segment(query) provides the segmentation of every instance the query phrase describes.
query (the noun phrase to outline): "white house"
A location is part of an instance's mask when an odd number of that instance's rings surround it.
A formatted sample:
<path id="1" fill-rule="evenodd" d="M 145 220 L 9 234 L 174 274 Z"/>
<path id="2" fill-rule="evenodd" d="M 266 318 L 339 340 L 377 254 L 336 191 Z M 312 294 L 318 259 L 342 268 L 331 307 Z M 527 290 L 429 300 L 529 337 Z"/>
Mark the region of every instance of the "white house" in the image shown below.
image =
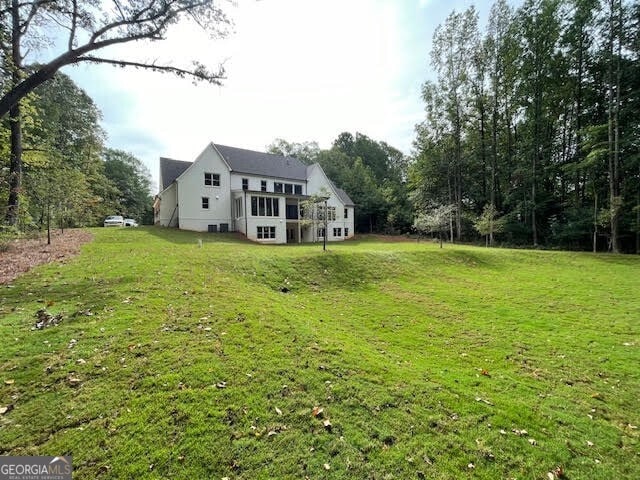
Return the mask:
<path id="1" fill-rule="evenodd" d="M 160 157 L 160 192 L 154 200 L 154 224 L 189 230 L 215 232 L 239 231 L 251 240 L 267 243 L 297 243 L 323 240 L 326 234 L 326 241 L 338 241 L 354 237 L 354 205 L 348 194 L 334 185 L 319 164 L 305 165 L 299 159 L 210 143 L 193 163 Z M 304 202 L 313 195 L 320 195 L 324 198 L 310 211 L 304 212 Z"/>

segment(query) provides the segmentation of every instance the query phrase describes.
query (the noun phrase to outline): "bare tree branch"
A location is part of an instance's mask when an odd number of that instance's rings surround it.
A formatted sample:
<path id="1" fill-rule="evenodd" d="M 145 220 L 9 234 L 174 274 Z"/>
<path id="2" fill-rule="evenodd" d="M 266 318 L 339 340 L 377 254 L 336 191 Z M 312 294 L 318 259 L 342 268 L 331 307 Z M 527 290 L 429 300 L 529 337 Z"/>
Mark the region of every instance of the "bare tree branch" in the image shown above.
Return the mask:
<path id="1" fill-rule="evenodd" d="M 63 3 L 56 0 L 36 0 L 20 3 L 13 0 L 11 9 L 2 11 L 3 21 L 8 18 L 21 27 L 10 37 L 0 37 L 0 65 L 11 65 L 13 48 L 20 50 L 24 35 L 31 35 L 31 40 L 38 40 L 39 28 L 44 25 L 53 25 L 68 32 L 66 51 L 28 72 L 20 65 L 16 66 L 24 74 L 15 79 L 8 90 L 0 97 L 0 118 L 4 117 L 19 100 L 43 83 L 52 78 L 56 71 L 64 66 L 84 62 L 100 63 L 149 69 L 219 84 L 223 77 L 223 68 L 216 72 L 210 72 L 203 65 L 194 64 L 193 68 L 186 68 L 116 59 L 105 59 L 90 54 L 95 51 L 109 46 L 142 40 L 162 40 L 169 26 L 185 16 L 191 17 L 201 28 L 210 29 L 212 34 L 224 35 L 229 21 L 217 4 L 217 0 L 113 0 L 115 7 L 111 12 L 98 11 L 92 0 L 69 0 Z M 87 33 L 87 41 L 77 47 L 80 29 Z"/>
<path id="2" fill-rule="evenodd" d="M 109 64 L 115 66 L 140 68 L 162 73 L 170 73 L 182 77 L 190 77 L 196 80 L 205 81 L 217 85 L 221 84 L 220 80 L 225 79 L 224 74 L 224 69 L 221 68 L 218 72 L 210 72 L 200 65 L 196 65 L 191 70 L 169 65 L 159 65 L 154 62 L 150 63 L 111 59 L 86 55 L 78 58 L 75 63 L 83 62 Z"/>
<path id="3" fill-rule="evenodd" d="M 73 48 L 76 33 L 76 29 L 78 17 L 78 9 L 77 0 L 73 0 L 73 11 L 71 17 L 71 25 L 69 37 L 68 42 L 68 50 L 72 50 Z"/>

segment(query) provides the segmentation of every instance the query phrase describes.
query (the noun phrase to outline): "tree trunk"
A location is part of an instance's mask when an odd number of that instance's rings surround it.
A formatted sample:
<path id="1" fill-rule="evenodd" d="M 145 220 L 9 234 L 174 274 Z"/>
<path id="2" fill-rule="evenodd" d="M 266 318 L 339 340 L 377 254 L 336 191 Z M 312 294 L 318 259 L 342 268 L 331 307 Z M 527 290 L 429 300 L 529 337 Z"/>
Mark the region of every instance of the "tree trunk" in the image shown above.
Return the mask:
<path id="1" fill-rule="evenodd" d="M 614 79 L 614 42 L 616 35 L 615 18 L 615 0 L 610 0 L 610 14 L 609 19 L 610 35 L 608 45 L 609 62 L 608 69 L 608 79 L 609 83 L 608 94 L 608 151 L 610 227 L 611 233 L 610 250 L 619 254 L 619 213 L 621 206 L 619 187 L 619 129 L 618 122 L 619 116 L 620 86 L 621 70 L 620 65 L 621 39 L 618 33 L 616 70 Z M 622 19 L 621 5 L 620 3 L 619 24 Z"/>
<path id="2" fill-rule="evenodd" d="M 597 253 L 597 245 L 598 225 L 597 219 L 598 207 L 598 197 L 597 192 L 594 192 L 594 222 L 593 245 L 593 253 Z M 595 191 L 595 186 L 594 189 Z"/>
<path id="3" fill-rule="evenodd" d="M 18 101 L 9 109 L 10 137 L 11 148 L 10 146 L 9 194 L 6 215 L 6 224 L 13 226 L 17 224 L 19 216 L 19 197 L 22 184 L 22 130 L 20 106 Z M 13 64 L 11 78 L 13 87 L 20 82 L 20 71 L 22 59 L 20 48 L 21 30 L 19 10 L 19 0 L 12 0 L 12 6 L 11 10 L 12 16 L 12 45 L 11 60 Z"/>
<path id="4" fill-rule="evenodd" d="M 6 215 L 6 224 L 13 226 L 17 225 L 19 214 L 19 206 L 20 194 L 22 183 L 22 133 L 20 111 L 20 104 L 13 106 L 10 112 L 10 140 L 11 146 L 9 180 L 9 194 Z"/>

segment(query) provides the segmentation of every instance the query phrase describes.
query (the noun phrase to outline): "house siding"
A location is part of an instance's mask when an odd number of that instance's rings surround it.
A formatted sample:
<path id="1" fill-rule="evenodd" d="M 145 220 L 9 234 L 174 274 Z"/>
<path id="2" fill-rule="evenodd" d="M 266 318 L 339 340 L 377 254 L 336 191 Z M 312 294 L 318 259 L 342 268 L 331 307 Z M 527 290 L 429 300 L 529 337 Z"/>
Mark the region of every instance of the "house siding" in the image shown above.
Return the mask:
<path id="1" fill-rule="evenodd" d="M 329 194 L 328 205 L 336 208 L 336 220 L 328 223 L 326 232 L 328 241 L 341 241 L 354 235 L 353 207 L 346 207 L 341 199 L 346 197 L 343 191 L 341 198 L 318 163 L 306 168 L 307 180 L 300 180 L 300 167 L 297 173 L 297 179 L 251 174 L 234 171 L 213 144 L 209 144 L 205 149 L 176 179 L 172 184 L 158 195 L 159 205 L 155 222 L 164 226 L 176 226 L 182 229 L 196 231 L 209 231 L 209 226 L 214 225 L 217 231 L 221 231 L 221 224 L 227 224 L 229 231 L 239 231 L 251 240 L 262 243 L 287 243 L 287 227 L 296 233 L 289 241 L 311 242 L 321 240 L 317 235 L 317 226 L 300 226 L 297 219 L 286 220 L 287 201 L 291 205 L 297 202 L 286 199 L 295 197 L 295 186 L 291 194 L 275 192 L 275 183 L 299 185 L 302 195 L 311 195 L 324 189 Z M 252 215 L 251 200 L 252 196 L 272 198 L 278 201 L 278 216 L 264 216 Z M 258 227 L 275 228 L 275 238 L 258 238 Z M 218 175 L 219 185 L 205 185 L 205 173 Z M 248 180 L 247 190 L 243 190 L 243 178 Z M 203 208 L 203 198 L 208 199 L 208 208 Z M 340 228 L 341 235 L 334 235 L 334 228 Z M 266 191 L 262 192 L 262 182 L 266 182 Z M 348 208 L 348 216 L 344 218 L 344 208 Z M 349 230 L 349 236 L 344 235 L 345 228 Z M 277 174 L 283 174 L 281 167 Z M 236 202 L 240 201 L 241 209 Z"/>
<path id="2" fill-rule="evenodd" d="M 161 193 L 160 198 L 159 210 L 155 222 L 163 226 L 178 226 L 178 220 L 179 216 L 177 196 L 177 185 L 175 182 Z"/>
<path id="3" fill-rule="evenodd" d="M 209 225 L 216 225 L 219 231 L 221 223 L 227 223 L 230 230 L 232 229 L 230 183 L 230 173 L 226 164 L 210 144 L 196 159 L 186 172 L 178 178 L 178 202 L 180 206 L 180 213 L 179 228 L 196 231 L 207 231 Z M 212 173 L 220 176 L 220 186 L 205 186 L 204 179 L 204 173 Z M 202 197 L 209 198 L 209 209 L 202 208 Z"/>
<path id="4" fill-rule="evenodd" d="M 337 195 L 332 186 L 330 181 L 322 169 L 318 164 L 314 164 L 310 170 L 309 177 L 307 182 L 309 191 L 314 192 L 319 192 L 323 189 L 329 193 L 329 197 L 327 201 L 327 207 L 336 207 L 336 220 L 327 222 L 327 241 L 340 241 L 353 237 L 354 225 L 353 207 L 346 207 L 342 201 Z M 308 228 L 304 233 L 304 240 L 308 242 L 311 241 L 318 241 L 323 239 L 318 239 L 312 228 Z M 340 228 L 342 236 L 333 236 L 334 228 Z M 344 236 L 345 227 L 349 229 L 349 233 L 348 238 Z M 347 219 L 344 218 L 344 208 L 348 208 Z"/>

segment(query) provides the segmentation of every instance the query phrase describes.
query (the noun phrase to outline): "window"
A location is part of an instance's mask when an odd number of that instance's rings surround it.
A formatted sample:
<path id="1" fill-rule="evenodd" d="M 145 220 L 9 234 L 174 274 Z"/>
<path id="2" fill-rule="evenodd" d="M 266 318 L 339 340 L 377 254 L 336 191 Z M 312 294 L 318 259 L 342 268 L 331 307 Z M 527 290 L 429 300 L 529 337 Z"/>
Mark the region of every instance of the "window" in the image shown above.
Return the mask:
<path id="1" fill-rule="evenodd" d="M 202 208 L 205 209 L 209 209 L 209 197 L 202 197 Z"/>
<path id="2" fill-rule="evenodd" d="M 207 186 L 220 186 L 220 175 L 218 174 L 204 172 L 204 185 Z"/>
<path id="3" fill-rule="evenodd" d="M 344 230 L 344 236 L 347 237 L 348 237 L 349 233 L 349 229 L 345 227 Z"/>
<path id="4" fill-rule="evenodd" d="M 257 238 L 260 239 L 275 239 L 276 237 L 276 227 L 274 226 L 258 226 L 257 229 Z"/>
<path id="5" fill-rule="evenodd" d="M 249 186 L 248 185 L 248 179 L 246 178 L 242 178 L 242 189 L 244 190 L 248 190 Z"/>
<path id="6" fill-rule="evenodd" d="M 319 229 L 318 227 L 317 236 L 320 238 L 324 238 L 325 234 L 325 229 L 324 227 L 320 227 Z"/>
<path id="7" fill-rule="evenodd" d="M 318 209 L 318 219 L 323 220 L 324 220 L 325 214 L 324 216 L 325 209 L 326 207 L 327 217 L 327 221 L 335 221 L 336 219 L 336 207 L 328 206 L 329 207 L 319 206 Z"/>
<path id="8" fill-rule="evenodd" d="M 341 237 L 342 235 L 342 228 L 334 228 L 333 231 L 333 236 L 336 237 Z"/>
<path id="9" fill-rule="evenodd" d="M 302 186 L 300 185 L 294 185 L 294 193 L 297 195 L 302 195 Z"/>
<path id="10" fill-rule="evenodd" d="M 266 192 L 267 190 L 267 184 L 266 180 L 262 180 L 261 183 L 261 191 Z"/>
<path id="11" fill-rule="evenodd" d="M 268 216 L 279 217 L 279 199 L 277 198 L 257 196 L 251 196 L 251 216 Z"/>
<path id="12" fill-rule="evenodd" d="M 293 185 L 291 184 L 286 183 L 285 185 L 284 183 L 284 189 L 286 194 L 292 194 L 293 192 Z"/>
<path id="13" fill-rule="evenodd" d="M 279 182 L 274 182 L 274 192 L 277 193 L 283 193 L 283 184 Z"/>
<path id="14" fill-rule="evenodd" d="M 347 219 L 348 217 L 348 208 L 344 208 L 344 218 Z"/>
<path id="15" fill-rule="evenodd" d="M 234 200 L 235 210 L 235 218 L 239 218 L 243 216 L 243 211 L 242 198 L 238 198 Z"/>

